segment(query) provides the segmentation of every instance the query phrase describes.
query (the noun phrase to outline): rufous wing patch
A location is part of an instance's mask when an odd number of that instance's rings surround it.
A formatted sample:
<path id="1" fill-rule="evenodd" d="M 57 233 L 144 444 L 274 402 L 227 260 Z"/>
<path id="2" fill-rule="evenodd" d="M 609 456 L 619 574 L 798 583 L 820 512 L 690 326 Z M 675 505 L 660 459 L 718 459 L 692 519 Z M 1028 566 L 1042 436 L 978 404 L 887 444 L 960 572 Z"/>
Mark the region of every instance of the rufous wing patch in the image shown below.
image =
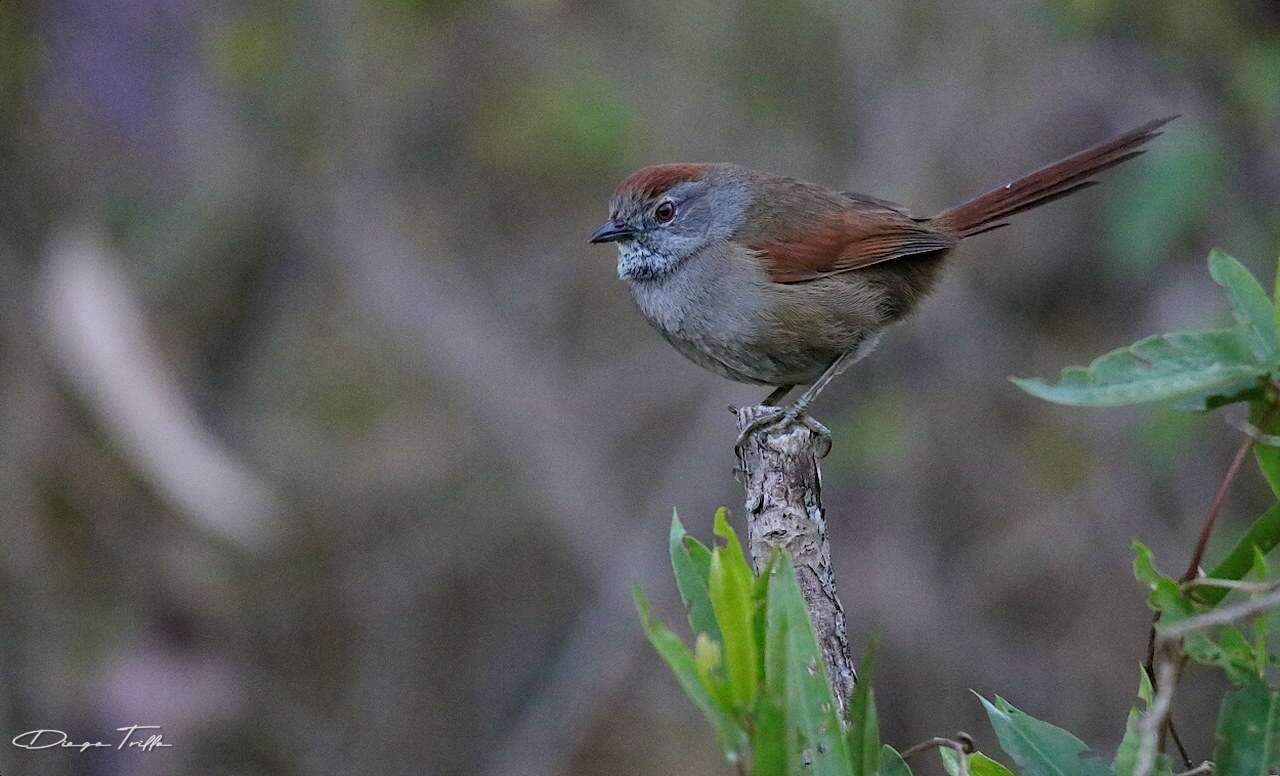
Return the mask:
<path id="1" fill-rule="evenodd" d="M 748 242 L 747 246 L 757 254 L 772 282 L 781 283 L 802 282 L 908 256 L 950 249 L 957 243 L 955 237 L 929 229 L 927 222 L 917 221 L 898 211 L 885 208 L 851 208 L 832 211 L 817 219 L 784 231 L 782 235 Z"/>

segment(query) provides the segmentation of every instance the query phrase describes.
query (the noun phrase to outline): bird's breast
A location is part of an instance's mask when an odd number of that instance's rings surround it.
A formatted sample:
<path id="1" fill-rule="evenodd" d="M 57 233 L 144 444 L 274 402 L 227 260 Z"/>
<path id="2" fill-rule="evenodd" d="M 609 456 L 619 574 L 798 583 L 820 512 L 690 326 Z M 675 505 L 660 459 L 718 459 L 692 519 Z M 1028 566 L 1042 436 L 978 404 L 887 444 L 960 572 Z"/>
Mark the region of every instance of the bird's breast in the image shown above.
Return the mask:
<path id="1" fill-rule="evenodd" d="M 761 372 L 760 342 L 766 341 L 769 299 L 768 282 L 759 266 L 745 250 L 728 243 L 714 246 L 689 257 L 672 271 L 654 280 L 629 282 L 631 293 L 642 314 L 673 346 L 692 361 L 718 374 L 738 381 L 770 384 L 772 375 Z"/>

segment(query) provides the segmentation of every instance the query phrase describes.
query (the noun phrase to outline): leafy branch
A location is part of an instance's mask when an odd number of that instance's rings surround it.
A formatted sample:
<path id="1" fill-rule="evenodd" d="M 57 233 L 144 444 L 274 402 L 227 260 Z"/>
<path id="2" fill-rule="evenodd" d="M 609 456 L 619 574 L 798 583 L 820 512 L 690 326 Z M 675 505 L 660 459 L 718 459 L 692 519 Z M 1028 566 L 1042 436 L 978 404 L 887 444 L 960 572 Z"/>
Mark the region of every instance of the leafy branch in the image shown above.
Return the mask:
<path id="1" fill-rule="evenodd" d="M 1170 760 L 1162 751 L 1179 676 L 1188 662 L 1220 670 L 1231 686 L 1220 707 L 1213 758 L 1184 771 L 1176 776 L 1267 776 L 1280 770 L 1280 693 L 1268 685 L 1268 671 L 1280 663 L 1269 642 L 1268 621 L 1280 603 L 1280 582 L 1273 579 L 1265 556 L 1280 543 L 1280 502 L 1260 515 L 1227 554 L 1204 574 L 1205 551 L 1229 491 L 1245 467 L 1250 451 L 1274 494 L 1280 498 L 1280 309 L 1242 265 L 1220 250 L 1209 256 L 1210 275 L 1224 288 L 1236 323 L 1226 328 L 1159 335 L 1106 354 L 1085 367 L 1068 367 L 1055 384 L 1027 378 L 1014 381 L 1033 395 L 1064 404 L 1103 407 L 1171 399 L 1184 409 L 1203 412 L 1242 402 L 1249 407 L 1248 421 L 1234 423 L 1246 433 L 1211 500 L 1185 573 L 1177 578 L 1161 573 L 1147 547 L 1134 543 L 1134 575 L 1149 590 L 1148 603 L 1154 614 L 1149 663 L 1139 676 L 1138 701 L 1130 710 L 1121 744 L 1109 763 L 1069 732 L 1025 713 L 1001 697 L 978 697 L 1012 768 L 975 749 L 970 736 L 936 737 L 900 751 L 881 742 L 873 690 L 874 643 L 866 650 L 852 696 L 844 713 L 827 677 L 827 668 L 790 558 L 776 550 L 756 577 L 722 509 L 715 517 L 716 547 L 701 544 L 673 517 L 668 549 L 692 634 L 692 646 L 652 616 L 638 589 L 636 599 L 648 638 L 712 726 L 725 756 L 744 775 L 912 776 L 908 761 L 936 748 L 949 776 L 1014 776 L 1079 776 L 1175 776 Z"/>
<path id="2" fill-rule="evenodd" d="M 1014 379 L 1015 383 L 1032 394 L 1059 403 L 1083 406 L 1109 406 L 1173 399 L 1184 409 L 1204 412 L 1237 403 L 1248 403 L 1250 422 L 1235 424 L 1247 434 L 1227 468 L 1209 506 L 1187 569 L 1177 582 L 1156 572 L 1149 553 L 1139 544 L 1134 572 L 1152 588 L 1150 603 L 1155 612 L 1143 679 L 1149 708 L 1137 727 L 1132 714 L 1126 742 L 1132 746 L 1134 733 L 1140 729 L 1140 741 L 1132 771 L 1139 776 L 1170 771 L 1167 762 L 1157 756 L 1165 731 L 1173 732 L 1169 717 L 1176 682 L 1187 659 L 1221 667 L 1249 698 L 1264 690 L 1265 668 L 1274 659 L 1268 651 L 1260 613 L 1280 602 L 1267 596 L 1226 609 L 1214 610 L 1232 590 L 1258 593 L 1266 584 L 1239 582 L 1250 570 L 1265 577 L 1265 556 L 1280 540 L 1280 503 L 1263 512 L 1227 556 L 1203 578 L 1203 558 L 1224 501 L 1251 450 L 1274 495 L 1280 498 L 1280 450 L 1277 446 L 1277 376 L 1280 372 L 1280 294 L 1270 299 L 1259 283 L 1236 259 L 1216 249 L 1207 259 L 1212 279 L 1225 289 L 1236 325 L 1226 329 L 1177 333 L 1148 338 L 1100 357 L 1086 367 L 1067 367 L 1055 385 L 1032 379 Z M 1234 748 L 1225 745 L 1242 737 L 1232 696 L 1228 695 L 1219 719 L 1219 749 L 1214 755 L 1219 772 L 1231 772 Z M 1252 643 L 1227 624 L 1249 615 L 1260 615 Z M 1202 631 L 1219 626 L 1224 628 L 1216 641 Z M 1151 700 L 1150 684 L 1159 689 Z"/>

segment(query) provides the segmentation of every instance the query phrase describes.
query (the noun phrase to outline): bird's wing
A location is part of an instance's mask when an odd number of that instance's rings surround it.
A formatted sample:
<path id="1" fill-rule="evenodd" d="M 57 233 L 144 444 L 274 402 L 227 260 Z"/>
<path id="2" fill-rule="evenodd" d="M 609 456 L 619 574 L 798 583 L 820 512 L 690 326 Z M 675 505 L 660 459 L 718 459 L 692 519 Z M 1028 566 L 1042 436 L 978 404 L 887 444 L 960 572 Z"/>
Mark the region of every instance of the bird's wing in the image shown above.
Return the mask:
<path id="1" fill-rule="evenodd" d="M 955 246 L 957 238 L 930 228 L 927 221 L 914 219 L 903 208 L 861 195 L 837 194 L 795 181 L 782 180 L 763 191 L 748 216 L 740 240 L 760 258 L 770 280 L 777 283 L 796 283 L 815 279 L 909 256 L 946 250 Z"/>
<path id="2" fill-rule="evenodd" d="M 896 202 L 857 192 L 845 191 L 840 194 L 853 201 L 863 205 L 881 208 L 895 211 L 903 215 L 918 221 L 923 219 L 915 218 L 906 206 Z"/>

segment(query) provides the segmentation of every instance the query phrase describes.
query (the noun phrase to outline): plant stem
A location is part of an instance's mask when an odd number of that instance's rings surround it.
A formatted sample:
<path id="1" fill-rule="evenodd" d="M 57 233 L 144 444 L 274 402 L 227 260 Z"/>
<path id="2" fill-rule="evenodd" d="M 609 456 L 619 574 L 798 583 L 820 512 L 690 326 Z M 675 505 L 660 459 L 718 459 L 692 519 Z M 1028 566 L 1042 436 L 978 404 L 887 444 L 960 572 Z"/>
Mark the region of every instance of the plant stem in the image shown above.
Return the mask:
<path id="1" fill-rule="evenodd" d="M 1246 437 L 1240 446 L 1220 483 L 1204 520 L 1194 553 L 1187 569 L 1180 581 L 1184 583 L 1194 579 L 1198 576 L 1205 551 L 1221 507 L 1227 493 L 1233 481 L 1239 472 L 1254 443 L 1253 437 Z"/>
<path id="2" fill-rule="evenodd" d="M 967 734 L 962 732 L 957 734 L 957 739 L 951 739 L 943 737 L 935 737 L 912 746 L 902 752 L 901 756 L 904 761 L 908 761 L 914 756 L 928 750 L 936 748 L 949 748 L 955 751 L 958 757 L 958 776 L 970 776 L 969 756 L 974 750 L 973 739 Z"/>
<path id="3" fill-rule="evenodd" d="M 1196 546 L 1186 571 L 1179 581 L 1184 584 L 1191 582 L 1199 575 L 1205 552 L 1223 502 L 1254 443 L 1253 437 L 1246 437 L 1238 449 L 1221 480 L 1204 519 Z M 1158 680 L 1154 668 L 1156 644 L 1156 626 L 1161 617 L 1158 611 L 1153 617 L 1149 635 L 1144 669 L 1154 688 L 1158 690 Z M 1164 734 L 1166 729 L 1173 740 L 1185 767 L 1192 768 L 1192 762 L 1173 725 L 1172 721 L 1168 719 L 1166 728 L 1160 731 L 1160 750 L 1164 749 Z"/>

